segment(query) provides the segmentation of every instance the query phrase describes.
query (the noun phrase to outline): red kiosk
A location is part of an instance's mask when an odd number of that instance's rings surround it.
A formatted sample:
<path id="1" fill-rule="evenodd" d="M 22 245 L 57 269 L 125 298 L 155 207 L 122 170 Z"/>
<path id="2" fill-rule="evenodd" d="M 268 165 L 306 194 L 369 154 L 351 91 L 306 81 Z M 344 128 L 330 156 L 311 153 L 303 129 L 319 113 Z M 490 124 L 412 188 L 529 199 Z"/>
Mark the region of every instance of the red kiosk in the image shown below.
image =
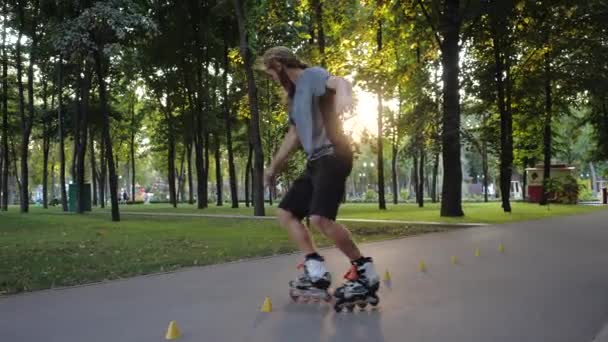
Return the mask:
<path id="1" fill-rule="evenodd" d="M 542 190 L 544 166 L 541 164 L 534 167 L 525 169 L 526 173 L 527 188 L 525 189 L 527 198 L 529 202 L 537 203 L 540 202 L 542 195 Z M 568 175 L 576 177 L 575 172 L 575 167 L 564 164 L 552 164 L 550 173 L 552 178 L 562 178 Z"/>

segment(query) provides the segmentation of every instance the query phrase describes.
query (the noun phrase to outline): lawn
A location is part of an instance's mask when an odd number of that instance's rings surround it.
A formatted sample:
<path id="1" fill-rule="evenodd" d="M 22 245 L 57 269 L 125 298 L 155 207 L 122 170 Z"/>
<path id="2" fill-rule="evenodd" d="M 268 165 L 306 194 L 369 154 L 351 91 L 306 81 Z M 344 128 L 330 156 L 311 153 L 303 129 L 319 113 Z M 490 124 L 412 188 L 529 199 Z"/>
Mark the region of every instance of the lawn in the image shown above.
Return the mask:
<path id="1" fill-rule="evenodd" d="M 111 222 L 106 215 L 90 215 L 60 214 L 55 208 L 47 212 L 33 207 L 31 213 L 24 215 L 18 213 L 16 208 L 9 212 L 0 214 L 0 293 L 9 294 L 68 285 L 73 285 L 150 273 L 172 270 L 187 266 L 203 265 L 295 251 L 285 232 L 273 221 L 179 217 L 145 217 L 124 215 L 121 222 Z M 363 242 L 445 230 L 450 228 L 434 226 L 415 226 L 400 224 L 386 224 L 354 223 L 349 225 L 356 241 Z M 315 234 L 319 246 L 327 246 L 329 242 Z"/>
<path id="2" fill-rule="evenodd" d="M 0 213 L 0 295 L 104 280 L 178 269 L 187 266 L 204 265 L 296 251 L 294 246 L 275 220 L 258 220 L 168 216 L 143 216 L 127 215 L 128 211 L 163 213 L 199 213 L 252 215 L 252 209 L 244 207 L 237 209 L 211 206 L 203 211 L 187 205 L 181 205 L 176 209 L 164 204 L 121 206 L 123 213 L 120 222 L 110 222 L 108 209 L 94 209 L 94 213 L 82 215 L 63 214 L 57 206 L 47 210 L 33 206 L 29 214 L 18 214 L 18 207 L 11 207 L 8 213 Z M 423 209 L 411 204 L 389 205 L 388 210 L 380 212 L 375 204 L 345 204 L 339 217 L 350 218 L 447 222 L 475 222 L 496 223 L 538 219 L 549 216 L 579 214 L 607 208 L 587 206 L 558 206 L 542 207 L 533 204 L 513 203 L 513 214 L 503 214 L 499 203 L 464 203 L 466 217 L 462 218 L 440 218 L 438 204 L 426 204 Z M 357 242 L 373 241 L 451 229 L 445 226 L 386 223 L 347 222 Z M 329 246 L 328 241 L 314 233 L 319 246 Z M 267 207 L 267 215 L 273 215 L 276 207 Z"/>
<path id="3" fill-rule="evenodd" d="M 420 208 L 415 204 L 401 204 L 395 205 L 387 204 L 387 211 L 380 211 L 377 204 L 357 204 L 349 203 L 342 206 L 339 213 L 339 218 L 358 219 L 371 219 L 438 222 L 455 223 L 502 223 L 524 221 L 549 217 L 587 213 L 608 208 L 604 206 L 560 205 L 541 206 L 536 204 L 517 202 L 512 203 L 512 214 L 504 213 L 499 202 L 480 203 L 474 202 L 466 202 L 462 204 L 466 216 L 459 218 L 448 218 L 439 216 L 440 205 L 436 203 L 425 203 L 424 207 Z M 176 209 L 167 204 L 150 204 L 148 205 L 121 205 L 121 210 L 125 212 L 135 211 L 139 212 L 170 213 L 188 213 L 246 215 L 253 215 L 253 209 L 242 205 L 237 209 L 230 208 L 229 204 L 219 207 L 212 203 L 208 208 L 200 210 L 195 205 L 179 204 Z M 266 215 L 271 216 L 275 214 L 277 204 L 273 206 L 266 206 Z M 95 209 L 100 211 L 109 213 L 109 209 Z"/>

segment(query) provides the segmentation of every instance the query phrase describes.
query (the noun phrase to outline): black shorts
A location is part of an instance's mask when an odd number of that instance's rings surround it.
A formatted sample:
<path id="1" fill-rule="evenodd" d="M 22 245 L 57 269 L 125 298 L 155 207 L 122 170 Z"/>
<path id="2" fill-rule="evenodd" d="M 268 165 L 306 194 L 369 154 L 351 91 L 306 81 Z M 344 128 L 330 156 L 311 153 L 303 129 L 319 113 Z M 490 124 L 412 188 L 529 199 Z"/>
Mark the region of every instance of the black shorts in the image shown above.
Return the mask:
<path id="1" fill-rule="evenodd" d="M 301 221 L 305 216 L 317 215 L 328 219 L 335 220 L 337 215 L 338 209 L 343 199 L 345 192 L 346 181 L 352 169 L 352 153 L 346 152 L 337 154 L 329 155 L 307 162 L 307 166 L 305 172 L 298 178 L 294 182 L 279 204 L 279 208 L 283 209 L 290 212 Z"/>

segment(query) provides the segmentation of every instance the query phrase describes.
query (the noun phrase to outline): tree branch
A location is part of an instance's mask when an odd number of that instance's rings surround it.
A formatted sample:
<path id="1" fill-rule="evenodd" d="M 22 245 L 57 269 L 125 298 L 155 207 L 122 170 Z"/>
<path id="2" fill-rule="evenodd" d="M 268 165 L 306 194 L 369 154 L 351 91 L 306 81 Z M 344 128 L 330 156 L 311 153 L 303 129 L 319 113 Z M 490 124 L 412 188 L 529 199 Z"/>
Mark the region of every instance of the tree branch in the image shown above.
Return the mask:
<path id="1" fill-rule="evenodd" d="M 464 33 L 463 31 L 462 40 L 463 46 L 465 42 L 469 39 L 480 20 L 482 12 L 482 6 L 479 6 L 479 8 L 476 13 L 473 17 L 474 21 L 469 25 L 468 25 L 467 29 Z M 467 1 L 467 4 L 465 8 L 465 12 L 463 13 L 467 13 L 469 9 L 471 2 L 472 1 Z M 461 23 L 463 20 L 463 16 L 465 15 L 462 15 L 460 19 Z M 487 7 L 487 2 L 486 5 Z"/>
<path id="2" fill-rule="evenodd" d="M 423 13 L 432 29 L 436 40 L 440 49 L 443 47 L 442 42 L 437 30 L 434 24 L 433 23 L 432 19 L 429 14 L 421 0 L 417 1 L 421 8 L 423 12 Z"/>
<path id="3" fill-rule="evenodd" d="M 539 50 L 539 48 L 537 48 L 532 51 L 532 52 L 521 65 L 512 75 L 512 80 L 513 82 L 516 78 L 517 80 L 518 72 L 519 72 L 524 69 L 524 68 L 526 65 Z"/>

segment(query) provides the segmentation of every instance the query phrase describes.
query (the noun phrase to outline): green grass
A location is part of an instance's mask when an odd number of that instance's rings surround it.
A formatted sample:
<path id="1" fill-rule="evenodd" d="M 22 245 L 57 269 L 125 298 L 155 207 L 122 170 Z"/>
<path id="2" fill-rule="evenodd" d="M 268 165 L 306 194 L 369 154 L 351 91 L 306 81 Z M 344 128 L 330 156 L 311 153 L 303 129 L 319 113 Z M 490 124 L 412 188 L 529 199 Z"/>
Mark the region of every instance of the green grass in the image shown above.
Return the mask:
<path id="1" fill-rule="evenodd" d="M 148 216 L 122 215 L 122 222 L 110 222 L 108 209 L 95 209 L 93 214 L 79 215 L 61 213 L 58 207 L 47 209 L 32 206 L 30 214 L 18 214 L 18 207 L 11 207 L 8 213 L 0 213 L 0 293 L 13 293 L 106 280 L 177 269 L 181 267 L 210 264 L 295 251 L 295 247 L 275 220 L 260 220 L 162 216 Z M 503 214 L 499 203 L 464 203 L 465 218 L 441 218 L 437 204 L 426 204 L 423 209 L 411 204 L 390 205 L 386 211 L 378 211 L 376 204 L 347 204 L 342 207 L 340 217 L 349 218 L 450 222 L 475 222 L 498 223 L 537 219 L 551 216 L 580 214 L 605 209 L 605 207 L 552 205 L 544 208 L 534 204 L 513 203 L 513 214 Z M 444 226 L 429 226 L 397 224 L 349 222 L 348 226 L 357 242 L 373 241 L 451 229 Z M 238 209 L 210 207 L 201 211 L 192 206 L 182 205 L 176 209 L 164 204 L 121 206 L 121 211 L 201 213 L 252 215 L 252 209 L 243 207 Z M 329 242 L 314 232 L 318 246 L 330 246 Z M 267 207 L 267 215 L 273 215 L 276 207 Z"/>
<path id="2" fill-rule="evenodd" d="M 111 222 L 106 215 L 64 215 L 53 209 L 46 213 L 41 209 L 33 208 L 31 213 L 23 215 L 14 210 L 0 215 L 0 293 L 13 293 L 92 282 L 177 269 L 186 266 L 203 265 L 295 251 L 295 246 L 288 239 L 286 232 L 273 221 L 234 219 L 217 219 L 177 217 L 157 217 L 123 216 L 121 223 Z M 449 228 L 432 226 L 426 227 L 397 224 L 374 224 L 356 223 L 349 226 L 357 242 L 371 241 L 444 230 Z M 318 246 L 329 246 L 328 241 L 314 233 Z"/>
<path id="3" fill-rule="evenodd" d="M 463 207 L 466 216 L 459 218 L 440 217 L 440 204 L 426 203 L 423 209 L 414 204 L 387 205 L 387 211 L 380 211 L 377 204 L 346 204 L 341 207 L 338 218 L 382 219 L 387 220 L 420 221 L 454 223 L 502 223 L 523 221 L 558 216 L 587 213 L 608 208 L 604 206 L 560 205 L 541 206 L 536 204 L 517 202 L 512 203 L 512 214 L 504 213 L 499 202 L 481 203 L 464 202 Z M 213 203 L 207 209 L 199 210 L 195 205 L 179 204 L 178 209 L 166 204 L 150 204 L 148 205 L 129 205 L 121 206 L 121 210 L 125 211 L 150 212 L 218 214 L 245 215 L 253 215 L 253 208 L 246 208 L 243 204 L 239 209 L 234 209 L 227 205 L 218 208 Z M 274 215 L 276 206 L 266 206 L 266 215 Z M 96 211 L 104 211 L 109 213 L 109 209 L 96 209 Z"/>

